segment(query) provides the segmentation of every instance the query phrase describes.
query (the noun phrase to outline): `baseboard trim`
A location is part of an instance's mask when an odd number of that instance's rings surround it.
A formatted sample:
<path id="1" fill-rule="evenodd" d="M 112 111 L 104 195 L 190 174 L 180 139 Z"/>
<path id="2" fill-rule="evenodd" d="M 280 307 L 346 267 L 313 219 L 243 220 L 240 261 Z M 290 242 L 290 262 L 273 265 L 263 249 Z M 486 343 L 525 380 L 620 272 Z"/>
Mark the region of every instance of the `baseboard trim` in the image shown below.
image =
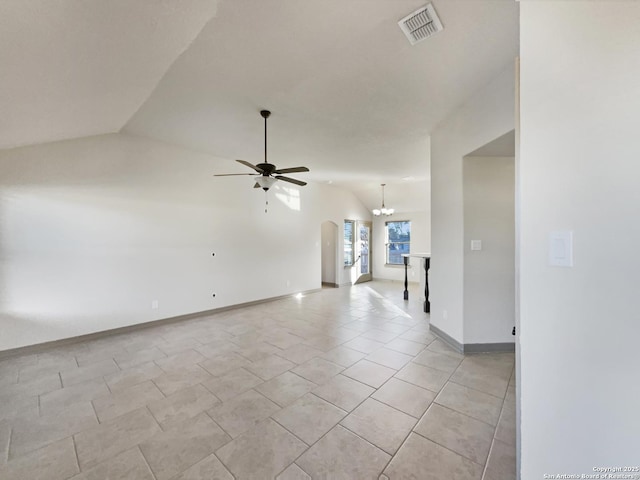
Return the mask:
<path id="1" fill-rule="evenodd" d="M 340 285 L 336 283 L 328 282 L 322 282 L 322 286 L 324 287 L 339 288 Z"/>
<path id="2" fill-rule="evenodd" d="M 464 353 L 488 353 L 511 352 L 515 352 L 515 343 L 503 342 L 505 343 L 487 343 L 465 344 L 464 347 Z"/>
<path id="3" fill-rule="evenodd" d="M 434 325 L 432 323 L 430 326 L 430 331 L 439 337 L 443 341 L 450 346 L 459 353 L 464 354 L 464 345 L 459 342 L 449 335 Z"/>
<path id="4" fill-rule="evenodd" d="M 94 340 L 118 334 L 127 333 L 148 328 L 169 324 L 237 309 L 272 302 L 290 297 L 296 294 L 287 294 L 284 295 L 241 303 L 213 309 L 139 323 L 67 338 L 59 339 L 32 345 L 28 345 L 0 351 L 0 359 L 19 355 L 39 353 L 43 352 L 52 348 L 64 346 L 89 340 Z M 319 288 L 298 292 L 304 295 L 320 292 L 323 289 Z"/>
<path id="5" fill-rule="evenodd" d="M 485 343 L 463 344 L 459 342 L 449 335 L 434 325 L 430 325 L 431 332 L 433 333 L 459 353 L 463 354 L 484 353 L 513 352 L 515 351 L 515 343 L 503 342 L 505 343 Z"/>

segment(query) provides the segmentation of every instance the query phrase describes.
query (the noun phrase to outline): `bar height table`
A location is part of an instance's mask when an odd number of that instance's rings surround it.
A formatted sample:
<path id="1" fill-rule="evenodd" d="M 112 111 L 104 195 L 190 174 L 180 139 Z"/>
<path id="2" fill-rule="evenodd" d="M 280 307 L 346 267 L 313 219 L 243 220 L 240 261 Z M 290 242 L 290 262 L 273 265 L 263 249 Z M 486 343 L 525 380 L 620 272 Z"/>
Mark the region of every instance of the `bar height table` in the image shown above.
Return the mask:
<path id="1" fill-rule="evenodd" d="M 409 300 L 408 283 L 408 272 L 409 258 L 411 257 L 420 258 L 424 260 L 425 282 L 425 289 L 424 312 L 429 314 L 430 310 L 429 291 L 428 273 L 430 266 L 430 253 L 417 253 L 413 254 L 402 254 L 405 270 L 404 295 L 404 300 Z"/>

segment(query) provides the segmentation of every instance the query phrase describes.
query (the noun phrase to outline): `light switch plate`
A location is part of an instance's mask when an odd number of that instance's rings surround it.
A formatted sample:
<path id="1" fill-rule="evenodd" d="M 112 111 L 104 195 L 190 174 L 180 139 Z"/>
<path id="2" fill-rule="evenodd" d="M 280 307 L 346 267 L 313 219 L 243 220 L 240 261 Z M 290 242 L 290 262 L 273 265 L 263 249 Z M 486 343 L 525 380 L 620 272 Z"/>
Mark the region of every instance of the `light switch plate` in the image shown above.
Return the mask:
<path id="1" fill-rule="evenodd" d="M 549 266 L 573 267 L 573 231 L 555 231 L 549 233 Z"/>
<path id="2" fill-rule="evenodd" d="M 480 240 L 471 240 L 471 250 L 474 251 L 478 251 L 482 250 L 482 241 Z"/>

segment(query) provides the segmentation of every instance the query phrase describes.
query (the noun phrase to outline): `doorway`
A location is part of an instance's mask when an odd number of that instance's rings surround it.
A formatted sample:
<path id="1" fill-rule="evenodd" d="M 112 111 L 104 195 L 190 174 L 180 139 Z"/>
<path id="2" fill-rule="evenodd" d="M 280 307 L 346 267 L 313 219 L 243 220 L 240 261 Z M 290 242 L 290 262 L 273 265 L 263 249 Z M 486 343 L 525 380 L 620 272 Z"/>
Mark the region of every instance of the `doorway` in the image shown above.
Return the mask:
<path id="1" fill-rule="evenodd" d="M 321 224 L 321 281 L 323 287 L 338 287 L 338 269 L 337 265 L 338 255 L 338 227 L 333 221 L 326 221 Z"/>
<path id="2" fill-rule="evenodd" d="M 357 238 L 356 245 L 356 250 L 355 254 L 357 259 L 356 266 L 356 279 L 353 284 L 356 284 L 366 282 L 372 280 L 371 262 L 372 256 L 372 245 L 371 240 L 372 222 L 368 221 L 358 221 L 356 225 Z"/>

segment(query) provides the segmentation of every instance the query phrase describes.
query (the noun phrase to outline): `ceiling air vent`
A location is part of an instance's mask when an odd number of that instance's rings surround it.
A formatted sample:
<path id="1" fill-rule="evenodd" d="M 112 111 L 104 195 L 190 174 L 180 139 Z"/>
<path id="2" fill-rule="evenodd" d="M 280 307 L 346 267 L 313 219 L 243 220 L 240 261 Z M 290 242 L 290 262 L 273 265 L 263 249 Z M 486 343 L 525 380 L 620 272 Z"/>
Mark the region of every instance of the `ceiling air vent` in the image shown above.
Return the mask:
<path id="1" fill-rule="evenodd" d="M 413 12 L 399 21 L 398 24 L 407 37 L 412 46 L 425 39 L 442 30 L 443 26 L 435 11 L 434 6 L 430 3 Z"/>

